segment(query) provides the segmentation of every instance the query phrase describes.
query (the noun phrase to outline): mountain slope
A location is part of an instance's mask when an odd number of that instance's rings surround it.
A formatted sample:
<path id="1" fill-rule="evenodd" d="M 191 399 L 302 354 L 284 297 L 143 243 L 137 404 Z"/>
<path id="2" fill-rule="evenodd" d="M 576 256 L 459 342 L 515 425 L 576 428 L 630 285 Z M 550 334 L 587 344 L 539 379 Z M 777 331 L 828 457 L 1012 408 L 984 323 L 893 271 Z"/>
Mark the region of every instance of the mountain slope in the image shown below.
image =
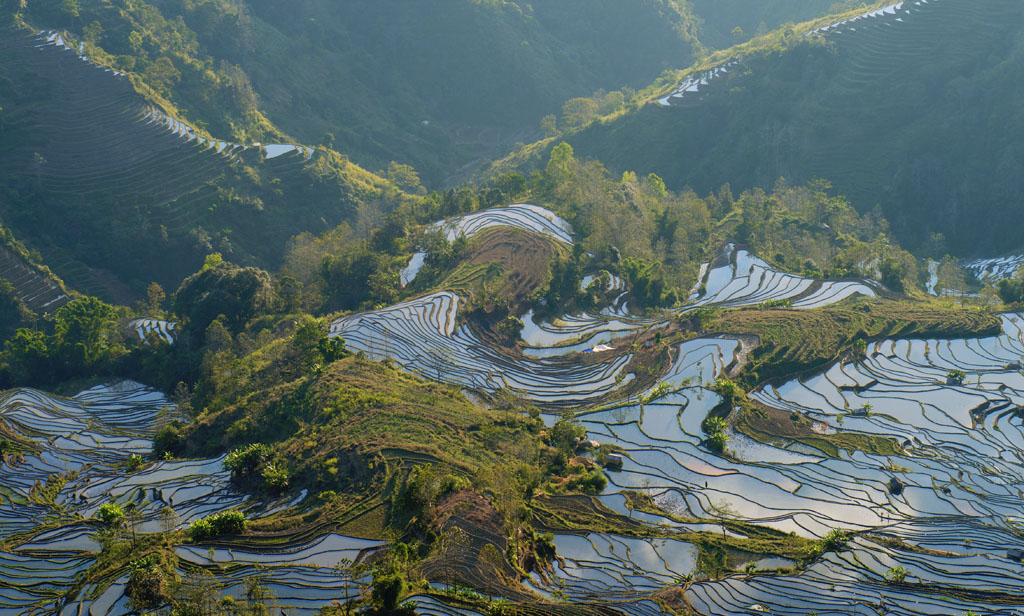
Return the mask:
<path id="1" fill-rule="evenodd" d="M 1024 6 L 1012 0 L 908 2 L 898 15 L 863 20 L 829 32 L 823 45 L 792 39 L 792 48 L 750 55 L 699 92 L 668 108 L 653 104 L 604 124 L 596 124 L 567 138 L 579 156 L 598 158 L 615 169 L 658 173 L 671 186 L 707 192 L 728 181 L 736 189 L 772 185 L 780 175 L 799 183 L 815 178 L 828 179 L 860 209 L 869 210 L 879 203 L 905 246 L 932 245 L 961 254 L 1009 250 L 1021 244 L 1015 229 L 1024 219 L 1024 212 L 1009 206 L 1024 187 L 1018 168 L 1024 157 L 1020 136 L 1022 118 L 1017 101 L 1021 89 Z M 930 241 L 932 233 L 944 233 L 948 243 Z"/>
<path id="2" fill-rule="evenodd" d="M 542 0 L 533 3 L 460 0 L 427 3 L 331 2 L 324 0 L 289 2 L 208 0 L 164 3 L 136 2 L 117 7 L 98 0 L 80 0 L 76 17 L 54 6 L 31 3 L 24 17 L 36 27 L 64 27 L 111 54 L 113 65 L 138 74 L 185 111 L 188 119 L 226 138 L 260 140 L 274 130 L 265 119 L 302 142 L 316 144 L 332 132 L 336 147 L 369 168 L 380 169 L 392 160 L 413 164 L 433 186 L 468 162 L 505 152 L 513 142 L 540 137 L 540 117 L 558 112 L 566 99 L 627 86 L 640 87 L 664 70 L 688 65 L 692 58 L 694 20 L 683 4 L 666 0 L 643 0 L 638 2 Z"/>
<path id="3" fill-rule="evenodd" d="M 724 49 L 735 43 L 766 30 L 774 29 L 786 22 L 798 22 L 813 18 L 825 12 L 837 2 L 833 0 L 763 0 L 755 2 L 748 0 L 688 0 L 693 13 L 702 21 L 698 34 L 702 43 L 715 48 Z M 738 36 L 732 32 L 737 26 L 742 30 L 742 34 Z"/>
<path id="4" fill-rule="evenodd" d="M 28 36 L 10 31 L 0 42 L 0 105 L 5 110 L 0 143 L 0 216 L 17 237 L 42 254 L 43 261 L 74 288 L 125 302 L 140 294 L 151 280 L 171 288 L 201 264 L 205 255 L 218 250 L 237 263 L 275 267 L 290 237 L 305 230 L 325 230 L 354 215 L 358 203 L 377 197 L 386 183 L 326 150 L 269 149 L 209 141 L 159 110 L 134 79 L 85 61 L 57 33 Z"/>

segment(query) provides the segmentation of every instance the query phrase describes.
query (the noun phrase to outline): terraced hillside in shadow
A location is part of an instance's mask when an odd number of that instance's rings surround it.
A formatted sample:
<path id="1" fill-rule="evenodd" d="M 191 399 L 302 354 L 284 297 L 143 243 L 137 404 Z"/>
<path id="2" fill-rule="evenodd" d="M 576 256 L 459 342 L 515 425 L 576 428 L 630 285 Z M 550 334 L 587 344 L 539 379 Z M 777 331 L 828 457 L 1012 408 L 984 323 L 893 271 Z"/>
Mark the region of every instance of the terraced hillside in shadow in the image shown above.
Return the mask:
<path id="1" fill-rule="evenodd" d="M 275 267 L 289 237 L 305 230 L 321 231 L 336 225 L 353 213 L 355 204 L 375 193 L 381 181 L 325 150 L 308 159 L 309 150 L 277 151 L 212 142 L 165 116 L 137 92 L 131 78 L 94 64 L 51 35 L 26 36 L 8 31 L 0 42 L 0 61 L 5 87 L 0 91 L 4 110 L 3 139 L 0 143 L 0 176 L 7 189 L 0 197 L 0 215 L 17 237 L 41 253 L 45 262 L 74 289 L 114 299 L 129 300 L 153 280 L 173 289 L 184 276 L 198 268 L 206 254 L 217 250 L 236 263 Z"/>
<path id="2" fill-rule="evenodd" d="M 0 279 L 5 280 L 13 286 L 15 294 L 23 301 L 28 308 L 36 312 L 53 312 L 71 300 L 63 287 L 62 282 L 31 264 L 13 250 L 4 246 L 0 246 Z"/>
<path id="3" fill-rule="evenodd" d="M 655 172 L 673 187 L 689 186 L 704 194 L 729 181 L 734 189 L 771 185 L 781 176 L 798 183 L 824 177 L 863 211 L 880 204 L 904 245 L 917 245 L 936 232 L 944 233 L 953 251 L 968 256 L 984 245 L 989 252 L 1011 250 L 1021 243 L 1014 230 L 1024 214 L 1005 208 L 1023 188 L 1018 168 L 1024 156 L 1020 140 L 1021 110 L 1015 103 L 1021 86 L 1020 37 L 1024 6 L 1013 0 L 908 0 L 890 15 L 850 23 L 800 43 L 796 32 L 789 50 L 747 56 L 695 95 L 667 108 L 654 104 L 605 124 L 597 124 L 567 139 L 578 156 L 597 158 L 618 171 Z"/>

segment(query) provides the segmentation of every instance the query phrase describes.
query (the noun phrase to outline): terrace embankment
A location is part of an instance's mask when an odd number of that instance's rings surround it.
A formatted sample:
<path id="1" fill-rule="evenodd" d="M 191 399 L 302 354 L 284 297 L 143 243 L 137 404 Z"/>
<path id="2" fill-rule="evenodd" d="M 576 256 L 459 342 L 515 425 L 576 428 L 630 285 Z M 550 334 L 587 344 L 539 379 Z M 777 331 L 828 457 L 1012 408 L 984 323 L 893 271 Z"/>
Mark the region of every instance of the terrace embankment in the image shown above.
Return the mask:
<path id="1" fill-rule="evenodd" d="M 853 357 L 859 340 L 866 343 L 887 338 L 962 338 L 995 335 L 1001 331 L 999 319 L 993 314 L 980 311 L 938 307 L 930 304 L 910 301 L 876 300 L 872 301 L 857 300 L 840 305 L 813 310 L 767 309 L 748 308 L 721 312 L 705 325 L 706 330 L 726 334 L 742 334 L 759 336 L 760 344 L 751 354 L 747 364 L 736 378 L 748 390 L 763 382 L 792 377 L 818 370 L 843 357 Z"/>
<path id="2" fill-rule="evenodd" d="M 462 264 L 441 283 L 440 288 L 456 292 L 481 305 L 494 298 L 503 298 L 508 301 L 513 313 L 521 313 L 528 298 L 544 285 L 548 276 L 549 263 L 556 250 L 551 240 L 538 234 L 511 227 L 498 227 L 485 230 L 472 240 L 472 246 Z"/>
<path id="3" fill-rule="evenodd" d="M 351 357 L 333 363 L 317 376 L 303 376 L 252 399 L 248 398 L 202 416 L 190 427 L 188 456 L 224 451 L 256 441 L 271 446 L 275 457 L 289 461 L 292 470 L 291 489 L 309 488 L 311 493 L 329 490 L 387 495 L 394 490 L 389 484 L 395 472 L 416 464 L 435 463 L 467 474 L 489 464 L 514 461 L 522 448 L 532 446 L 536 437 L 526 419 L 498 422 L 492 413 L 472 405 L 457 388 L 428 382 L 385 364 Z M 322 519 L 333 519 L 347 503 L 327 504 L 318 510 Z"/>

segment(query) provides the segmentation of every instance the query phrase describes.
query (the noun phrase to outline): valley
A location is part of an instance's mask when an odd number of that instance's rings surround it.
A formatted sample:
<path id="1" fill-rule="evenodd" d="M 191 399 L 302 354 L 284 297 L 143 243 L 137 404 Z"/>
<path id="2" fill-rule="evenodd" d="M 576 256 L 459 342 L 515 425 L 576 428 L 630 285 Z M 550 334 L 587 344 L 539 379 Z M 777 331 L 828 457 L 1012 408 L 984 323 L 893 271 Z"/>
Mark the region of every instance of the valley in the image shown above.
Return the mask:
<path id="1" fill-rule="evenodd" d="M 99 616 L 423 614 L 432 616 L 1005 615 L 1024 613 L 1024 475 L 1024 245 L 1016 236 L 1015 92 L 1022 9 L 1010 0 L 924 0 L 828 3 L 641 0 L 631 4 L 447 0 L 431 7 L 247 0 L 65 0 L 57 5 L 14 0 L 0 9 L 0 614 Z"/>

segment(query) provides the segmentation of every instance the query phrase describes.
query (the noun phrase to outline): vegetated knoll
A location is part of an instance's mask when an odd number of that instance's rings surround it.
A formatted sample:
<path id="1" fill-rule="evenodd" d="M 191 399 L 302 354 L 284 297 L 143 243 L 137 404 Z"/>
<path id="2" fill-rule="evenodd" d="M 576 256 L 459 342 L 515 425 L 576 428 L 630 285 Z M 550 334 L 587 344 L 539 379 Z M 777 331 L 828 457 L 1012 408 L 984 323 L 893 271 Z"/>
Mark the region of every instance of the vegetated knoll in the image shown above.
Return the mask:
<path id="1" fill-rule="evenodd" d="M 505 227 L 497 227 L 481 232 L 472 239 L 462 262 L 450 272 L 438 286 L 439 289 L 455 291 L 477 305 L 483 305 L 496 299 L 507 302 L 513 313 L 519 314 L 529 298 L 546 286 L 550 278 L 549 268 L 552 257 L 565 254 L 566 249 L 549 238 L 523 230 Z"/>
<path id="2" fill-rule="evenodd" d="M 868 342 L 889 338 L 958 338 L 996 335 L 1001 331 L 1000 320 L 992 313 L 944 307 L 924 302 L 881 299 L 877 300 L 856 300 L 824 308 L 809 310 L 747 308 L 721 311 L 703 326 L 708 332 L 757 335 L 761 343 L 751 354 L 748 362 L 736 379 L 746 390 L 767 381 L 792 378 L 797 375 L 821 369 L 842 357 L 856 357 L 858 341 Z"/>
<path id="3" fill-rule="evenodd" d="M 257 442 L 271 446 L 270 458 L 277 459 L 288 467 L 291 488 L 308 487 L 313 494 L 324 490 L 357 491 L 361 493 L 384 492 L 388 470 L 416 464 L 437 464 L 467 474 L 492 463 L 528 460 L 530 456 L 524 452 L 538 443 L 529 428 L 533 422 L 502 416 L 472 405 L 458 389 L 425 381 L 383 363 L 373 362 L 352 356 L 328 365 L 320 375 L 304 376 L 246 396 L 236 402 L 200 416 L 187 430 L 187 446 L 181 453 L 191 456 L 206 456 Z"/>
<path id="4" fill-rule="evenodd" d="M 305 0 L 301 2 L 206 0 L 183 2 L 134 1 L 114 7 L 100 0 L 78 0 L 71 11 L 50 3 L 29 3 L 24 17 L 37 28 L 69 28 L 85 36 L 90 46 L 107 51 L 116 68 L 136 73 L 180 108 L 188 110 L 188 119 L 228 138 L 257 141 L 277 131 L 265 118 L 305 143 L 317 143 L 333 132 L 336 145 L 363 164 L 382 169 L 392 160 L 415 164 L 433 186 L 478 157 L 490 158 L 517 141 L 540 137 L 540 117 L 558 112 L 565 100 L 625 86 L 640 87 L 668 68 L 687 65 L 693 58 L 695 20 L 685 4 L 674 0 L 647 0 L 625 3 L 608 0 L 550 0 L 505 2 L 446 0 L 442 3 L 340 3 L 327 0 Z"/>
<path id="5" fill-rule="evenodd" d="M 600 159 L 614 171 L 655 172 L 675 188 L 689 186 L 703 194 L 729 180 L 735 189 L 769 185 L 781 176 L 798 183 L 825 177 L 864 212 L 880 203 L 900 243 L 913 249 L 941 232 L 949 242 L 934 249 L 972 255 L 981 247 L 991 254 L 1018 248 L 1022 211 L 1004 206 L 1024 189 L 1013 162 L 1024 158 L 1022 109 L 1015 103 L 1023 74 L 1020 33 L 1024 7 L 1018 0 L 981 0 L 909 3 L 910 14 L 866 20 L 827 36 L 824 46 L 791 34 L 789 49 L 745 54 L 737 65 L 692 96 L 670 107 L 650 104 L 605 123 L 596 123 L 566 138 L 580 157 Z"/>
<path id="6" fill-rule="evenodd" d="M 361 169 L 331 151 L 319 148 L 309 161 L 298 151 L 264 160 L 261 148 L 223 150 L 185 138 L 148 115 L 152 101 L 134 78 L 118 77 L 56 45 L 36 46 L 45 40 L 7 29 L 0 44 L 0 102 L 4 114 L 0 128 L 0 215 L 21 241 L 41 253 L 42 260 L 75 289 L 125 303 L 141 295 L 151 280 L 171 289 L 216 250 L 235 263 L 277 269 L 288 238 L 304 230 L 324 231 L 351 217 L 362 202 L 402 198 L 388 182 Z"/>

